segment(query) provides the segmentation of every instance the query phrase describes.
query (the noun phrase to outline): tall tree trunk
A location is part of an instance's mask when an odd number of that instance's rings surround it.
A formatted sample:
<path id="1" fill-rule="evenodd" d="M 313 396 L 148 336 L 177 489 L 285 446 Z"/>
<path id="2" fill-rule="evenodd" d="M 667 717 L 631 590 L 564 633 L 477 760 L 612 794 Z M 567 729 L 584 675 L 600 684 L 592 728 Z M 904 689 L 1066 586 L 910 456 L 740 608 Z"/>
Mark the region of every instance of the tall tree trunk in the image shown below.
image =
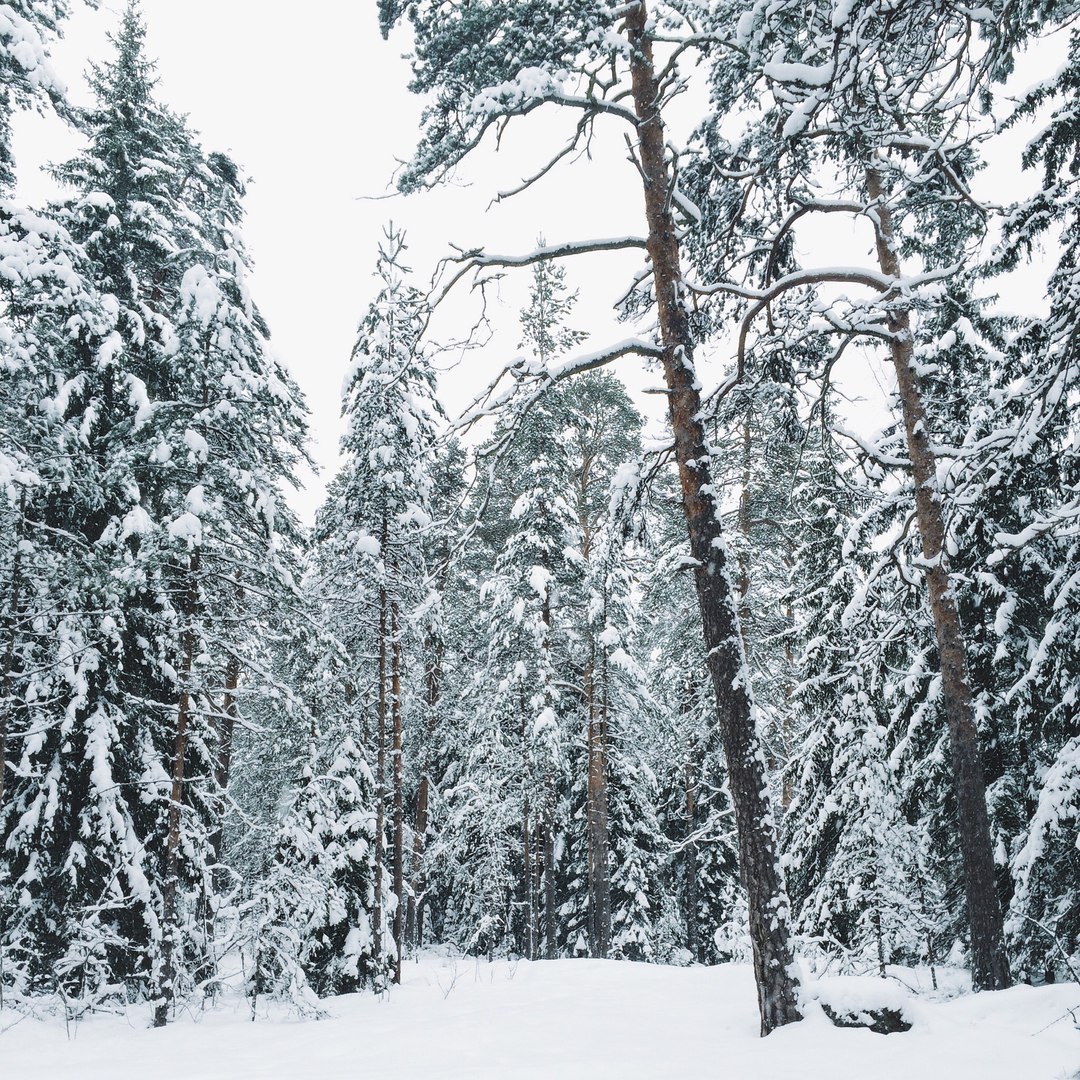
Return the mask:
<path id="1" fill-rule="evenodd" d="M 591 636 L 589 644 L 590 656 L 585 670 L 584 687 L 587 721 L 587 834 L 590 946 L 593 957 L 608 958 L 611 946 L 611 918 L 607 771 L 604 708 L 598 699 L 595 672 L 596 650 L 595 636 Z"/>
<path id="2" fill-rule="evenodd" d="M 0 811 L 4 804 L 6 773 L 7 745 L 13 708 L 12 698 L 14 678 L 15 657 L 22 583 L 22 541 L 24 536 L 25 508 L 25 492 L 20 492 L 18 520 L 14 536 L 14 550 L 8 599 L 7 622 L 7 632 L 5 636 L 3 667 L 0 673 Z"/>
<path id="3" fill-rule="evenodd" d="M 198 577 L 201 563 L 200 552 L 197 547 L 190 556 L 183 612 L 185 622 L 181 640 L 182 657 L 179 675 L 180 687 L 171 774 L 172 781 L 169 806 L 165 865 L 162 892 L 163 920 L 159 985 L 153 1025 L 160 1028 L 167 1023 L 169 1007 L 175 996 L 175 958 L 178 912 L 180 830 L 189 720 L 191 707 L 191 683 L 197 638 L 195 619 L 198 608 Z"/>
<path id="4" fill-rule="evenodd" d="M 393 742 L 393 827 L 394 831 L 393 870 L 393 885 L 397 900 L 393 924 L 396 947 L 395 983 L 401 983 L 404 900 L 404 804 L 403 791 L 404 779 L 402 698 L 401 689 L 402 649 L 400 631 L 400 616 L 398 604 L 395 599 L 390 605 L 391 627 L 391 703 Z"/>
<path id="5" fill-rule="evenodd" d="M 225 797 L 230 778 L 232 750 L 236 723 L 238 719 L 238 707 L 237 692 L 240 674 L 240 661 L 236 656 L 230 655 L 227 663 L 222 714 L 219 724 L 215 779 L 219 795 L 217 801 L 218 820 L 211 841 L 214 864 L 219 862 L 223 840 L 226 803 Z"/>
<path id="6" fill-rule="evenodd" d="M 410 904 L 413 914 L 410 920 L 414 947 L 419 948 L 423 945 L 424 929 L 426 879 L 425 854 L 430 811 L 430 774 L 432 767 L 432 747 L 441 695 L 442 668 L 446 645 L 438 632 L 428 634 L 426 653 L 427 657 L 426 684 L 426 719 L 424 733 L 424 760 L 418 787 L 413 844 L 413 880 Z"/>
<path id="7" fill-rule="evenodd" d="M 944 515 L 934 453 L 919 379 L 914 364 L 914 348 L 909 309 L 900 306 L 889 313 L 890 351 L 896 375 L 908 450 L 915 484 L 915 504 L 930 605 L 939 657 L 942 698 L 949 735 L 971 944 L 973 986 L 978 990 L 1003 989 L 1012 984 L 1005 948 L 1001 907 L 996 890 L 993 853 L 985 793 L 983 765 L 967 669 L 966 652 L 956 600 L 946 563 Z M 871 167 L 866 174 L 867 191 L 875 206 L 877 256 L 881 272 L 895 279 L 901 276 L 891 211 L 887 203 L 880 173 Z"/>
<path id="8" fill-rule="evenodd" d="M 679 243 L 669 197 L 675 182 L 665 150 L 664 130 L 659 110 L 661 97 L 647 25 L 648 15 L 644 0 L 626 15 L 625 28 L 629 42 L 633 100 L 638 122 L 638 154 L 643 183 L 648 240 L 664 355 L 663 364 L 691 554 L 696 561 L 695 582 L 703 623 L 704 643 L 717 703 L 717 720 L 725 752 L 738 834 L 741 880 L 746 892 L 762 1034 L 801 1018 L 797 1001 L 797 980 L 790 940 L 789 907 L 778 864 L 776 836 L 738 622 L 728 548 L 721 530 L 701 416 L 702 402 L 693 363 L 693 342 L 682 284 Z"/>
<path id="9" fill-rule="evenodd" d="M 380 585 L 379 596 L 377 669 L 378 689 L 376 748 L 377 767 L 376 784 L 376 840 L 375 893 L 373 915 L 373 924 L 375 940 L 375 958 L 381 959 L 383 952 L 383 941 L 384 919 L 383 898 L 385 829 L 385 765 L 387 706 L 388 629 L 387 594 L 385 581 Z M 385 553 L 388 528 L 384 514 L 381 535 L 381 550 Z"/>

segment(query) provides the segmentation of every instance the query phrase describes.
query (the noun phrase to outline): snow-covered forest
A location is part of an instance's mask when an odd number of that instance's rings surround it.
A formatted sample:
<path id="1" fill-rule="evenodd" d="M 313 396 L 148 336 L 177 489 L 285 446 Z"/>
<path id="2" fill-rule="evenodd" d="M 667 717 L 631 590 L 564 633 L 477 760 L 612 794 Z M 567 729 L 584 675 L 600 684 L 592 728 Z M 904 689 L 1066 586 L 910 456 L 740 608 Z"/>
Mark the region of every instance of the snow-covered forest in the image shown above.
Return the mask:
<path id="1" fill-rule="evenodd" d="M 418 265 L 405 230 L 387 222 L 371 266 L 351 356 L 279 356 L 245 241 L 244 164 L 206 146 L 178 103 L 164 100 L 137 0 L 117 13 L 108 59 L 90 67 L 91 104 L 74 104 L 49 54 L 78 0 L 14 0 L 0 5 L 0 1028 L 31 1061 L 63 1025 L 88 1024 L 102 1054 L 122 1057 L 126 1029 L 222 1014 L 387 1026 L 367 1001 L 413 1002 L 411 1040 L 447 1024 L 458 979 L 500 981 L 556 1029 L 573 1029 L 574 1009 L 544 1013 L 559 993 L 642 1012 L 635 1062 L 597 1072 L 600 1041 L 529 1027 L 557 1050 L 533 1075 L 678 1075 L 707 1068 L 716 1050 L 696 1041 L 686 1018 L 736 1008 L 744 1075 L 867 1075 L 881 1031 L 912 1041 L 899 1076 L 964 1059 L 1010 1013 L 1032 1029 L 984 1048 L 975 1076 L 1061 1076 L 1080 1067 L 1080 276 L 1080 8 L 1074 0 L 995 0 L 980 8 L 936 0 L 379 0 L 369 28 L 408 46 L 399 79 L 424 105 L 411 156 L 388 181 L 419 201 L 513 134 L 536 137 L 534 161 L 513 191 L 492 183 L 487 199 L 533 198 L 565 170 L 584 199 L 634 199 L 636 233 L 567 236 L 553 199 L 529 249 L 448 248 L 439 264 Z M 312 526 L 295 509 L 313 454 L 301 365 L 340 373 L 343 439 Z M 59 118 L 79 148 L 50 168 L 56 198 L 26 201 L 13 125 L 28 110 Z M 632 271 L 605 284 L 620 324 L 591 325 L 579 292 L 613 251 Z M 358 139 L 372 103 L 332 101 Z M 614 144 L 624 167 L 617 195 L 598 161 Z M 760 1053 L 744 1036 L 777 1032 Z M 299 1036 L 309 1063 L 319 1034 Z"/>

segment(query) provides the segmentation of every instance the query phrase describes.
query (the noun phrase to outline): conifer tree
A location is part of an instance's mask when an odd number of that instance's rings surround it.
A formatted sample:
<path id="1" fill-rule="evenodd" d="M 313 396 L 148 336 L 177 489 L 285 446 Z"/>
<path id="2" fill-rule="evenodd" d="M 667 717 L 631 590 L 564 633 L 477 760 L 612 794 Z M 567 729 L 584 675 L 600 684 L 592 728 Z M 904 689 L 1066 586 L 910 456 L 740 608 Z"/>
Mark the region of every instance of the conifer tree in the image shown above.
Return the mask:
<path id="1" fill-rule="evenodd" d="M 316 526 L 325 603 L 332 606 L 331 625 L 353 653 L 358 668 L 363 655 L 375 658 L 374 670 L 357 670 L 356 686 L 374 712 L 373 757 L 376 762 L 377 824 L 376 898 L 382 896 L 383 850 L 386 813 L 389 808 L 392 834 L 393 926 L 388 925 L 389 912 L 376 911 L 375 941 L 394 942 L 397 950 L 396 978 L 400 978 L 406 904 L 405 766 L 406 704 L 405 679 L 411 616 L 428 598 L 424 532 L 430 528 L 436 426 L 442 413 L 436 399 L 434 372 L 420 340 L 424 317 L 424 298 L 408 280 L 403 235 L 390 226 L 380 247 L 376 273 L 381 286 L 362 322 L 346 384 L 343 412 L 347 427 L 341 446 L 347 461 L 334 483 Z"/>
<path id="2" fill-rule="evenodd" d="M 90 147 L 56 172 L 74 193 L 53 211 L 87 253 L 86 265 L 114 325 L 94 350 L 80 337 L 53 358 L 60 369 L 47 411 L 72 430 L 81 461 L 46 511 L 54 537 L 72 538 L 81 559 L 56 637 L 67 660 L 35 737 L 22 747 L 17 824 L 8 837 L 13 876 L 27 885 L 29 925 L 20 932 L 47 966 L 84 997 L 123 982 L 129 993 L 157 996 L 159 1023 L 182 988 L 208 978 L 212 953 L 214 834 L 221 808 L 218 786 L 242 671 L 260 670 L 254 610 L 292 594 L 295 523 L 279 496 L 303 447 L 303 410 L 296 389 L 268 351 L 265 327 L 246 290 L 236 168 L 222 156 L 206 158 L 181 121 L 156 103 L 139 10 L 129 4 L 116 39 L 116 58 L 92 74 L 97 104 L 80 117 Z"/>
<path id="3" fill-rule="evenodd" d="M 967 648 L 957 602 L 942 478 L 953 451 L 932 437 L 940 424 L 928 392 L 923 355 L 932 342 L 935 299 L 971 292 L 974 253 L 987 221 L 970 192 L 979 141 L 988 133 L 977 106 L 989 93 L 989 71 L 973 42 L 973 23 L 993 37 L 989 11 L 975 17 L 943 9 L 929 17 L 915 6 L 897 14 L 858 4 L 840 9 L 826 3 L 809 11 L 802 4 L 757 10 L 738 27 L 747 52 L 713 70 L 717 104 L 730 108 L 745 100 L 753 117 L 741 139 L 732 142 L 720 134 L 718 118 L 709 122 L 708 152 L 727 163 L 707 180 L 717 221 L 712 262 L 751 267 L 748 281 L 715 287 L 745 302 L 739 334 L 740 362 L 762 316 L 757 349 L 810 337 L 822 328 L 806 322 L 810 305 L 783 310 L 779 302 L 827 283 L 861 286 L 877 298 L 866 303 L 844 297 L 829 306 L 828 329 L 842 340 L 825 373 L 850 341 L 865 336 L 885 342 L 897 381 L 895 406 L 901 421 L 902 452 L 912 471 L 910 496 L 921 549 L 912 553 L 922 573 L 940 668 L 942 723 L 948 733 L 975 984 L 982 989 L 1008 986 L 1010 978 L 1003 940 L 982 757 Z M 862 215 L 869 210 L 876 261 L 869 267 L 799 267 L 793 259 L 793 229 L 810 214 Z M 771 88 L 771 105 L 748 101 L 747 88 L 761 79 Z M 759 255 L 745 261 L 741 238 L 748 236 Z M 904 300 L 923 284 L 930 286 L 922 300 Z M 727 166 L 737 159 L 750 171 L 738 174 Z M 909 153 L 920 161 L 914 172 L 906 167 Z"/>
<path id="4" fill-rule="evenodd" d="M 656 339 L 626 341 L 581 361 L 592 368 L 630 354 L 653 356 L 663 365 L 684 509 L 692 548 L 706 656 L 714 691 L 738 824 L 741 870 L 747 891 L 763 1034 L 799 1018 L 796 983 L 787 925 L 787 904 L 777 861 L 775 836 L 739 630 L 730 559 L 709 470 L 700 380 L 694 366 L 695 339 L 683 277 L 680 225 L 694 223 L 697 215 L 679 189 L 676 161 L 665 133 L 665 109 L 679 81 L 676 64 L 669 70 L 654 52 L 655 39 L 685 36 L 687 49 L 703 42 L 677 3 L 615 5 L 590 1 L 555 6 L 530 0 L 497 4 L 380 1 L 383 33 L 407 17 L 414 31 L 413 90 L 431 95 L 415 157 L 399 177 L 403 189 L 415 189 L 440 180 L 477 146 L 489 128 L 531 114 L 540 104 L 554 103 L 576 118 L 566 154 L 596 121 L 629 125 L 645 204 L 645 236 L 560 245 L 560 256 L 632 247 L 647 248 L 651 264 L 638 283 L 651 279 L 650 306 L 657 316 Z M 468 252 L 458 277 L 470 270 L 542 260 L 556 253 L 540 250 L 531 260 Z M 538 170 L 533 183 L 549 173 L 547 165 Z"/>
<path id="5" fill-rule="evenodd" d="M 392 974 L 393 956 L 376 942 L 373 912 L 390 908 L 390 897 L 374 898 L 377 852 L 373 779 L 366 762 L 352 738 L 347 737 L 332 754 L 325 775 L 317 772 L 318 754 L 313 746 L 291 806 L 281 822 L 271 868 L 256 888 L 251 915 L 256 924 L 253 935 L 255 953 L 249 990 L 254 998 L 263 993 L 284 996 L 301 1006 L 312 1004 L 307 990 L 318 998 L 366 989 L 384 990 Z"/>

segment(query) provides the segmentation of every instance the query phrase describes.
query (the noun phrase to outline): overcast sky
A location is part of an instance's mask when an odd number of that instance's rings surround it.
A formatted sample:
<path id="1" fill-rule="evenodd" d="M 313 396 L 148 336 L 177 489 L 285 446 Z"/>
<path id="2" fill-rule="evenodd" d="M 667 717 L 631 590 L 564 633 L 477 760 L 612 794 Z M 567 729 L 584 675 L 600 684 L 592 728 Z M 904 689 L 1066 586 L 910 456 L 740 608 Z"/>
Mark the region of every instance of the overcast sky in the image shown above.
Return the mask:
<path id="1" fill-rule="evenodd" d="M 620 125 L 601 133 L 590 162 L 564 167 L 523 197 L 489 208 L 493 193 L 513 186 L 545 162 L 574 121 L 553 109 L 510 131 L 499 154 L 478 153 L 452 187 L 407 198 L 390 196 L 396 163 L 409 157 L 416 140 L 421 103 L 408 92 L 407 36 L 382 41 L 373 3 L 333 0 L 143 0 L 148 52 L 158 62 L 159 98 L 188 117 L 208 150 L 229 150 L 250 178 L 245 235 L 255 261 L 253 292 L 271 327 L 274 347 L 300 383 L 311 407 L 320 480 L 305 478 L 307 488 L 294 502 L 309 523 L 337 461 L 341 383 L 359 319 L 375 291 L 372 272 L 381 231 L 389 219 L 408 230 L 409 260 L 424 284 L 451 243 L 503 252 L 526 252 L 541 232 L 551 241 L 642 233 L 641 189 L 626 160 Z M 483 354 L 444 358 L 441 385 L 447 409 L 461 408 L 517 347 L 517 313 L 527 296 L 528 272 L 506 283 L 492 314 L 502 330 Z M 595 333 L 588 349 L 627 336 L 612 320 L 611 307 L 641 258 L 632 252 L 569 265 L 570 283 L 582 293 L 575 325 Z M 106 0 L 96 12 L 78 8 L 53 58 L 75 101 L 88 100 L 83 76 L 89 60 L 110 56 L 107 34 L 117 27 L 123 4 Z M 36 170 L 43 161 L 64 159 L 78 144 L 56 119 L 26 121 L 18 127 L 16 148 L 25 195 L 38 202 L 51 192 Z M 818 239 L 807 229 L 800 242 L 821 248 L 827 261 L 867 259 L 870 239 L 855 225 L 829 222 Z M 461 289 L 435 327 L 436 337 L 450 338 L 474 322 L 473 297 Z M 882 400 L 875 386 L 881 376 L 861 356 L 848 360 L 860 393 Z M 619 371 L 632 388 L 658 382 L 632 358 Z M 638 403 L 656 412 L 661 398 L 638 397 Z"/>
<path id="2" fill-rule="evenodd" d="M 487 209 L 495 190 L 515 185 L 555 147 L 565 116 L 511 133 L 500 155 L 479 156 L 455 185 L 431 194 L 387 198 L 396 164 L 410 155 L 416 139 L 421 102 L 408 92 L 407 36 L 381 40 L 373 4 L 344 0 L 309 0 L 303 5 L 277 0 L 143 0 L 148 52 L 158 62 L 159 98 L 187 116 L 208 150 L 229 150 L 250 177 L 245 234 L 256 265 L 252 290 L 271 328 L 274 347 L 300 383 L 312 410 L 316 454 L 324 473 L 296 503 L 309 522 L 337 458 L 341 382 L 360 317 L 376 290 L 372 276 L 378 239 L 389 219 L 408 230 L 409 262 L 424 284 L 451 243 L 512 252 L 528 251 L 541 231 L 549 241 L 640 232 L 640 192 L 618 174 L 629 168 L 614 130 L 584 186 L 570 169 L 547 183 L 540 193 Z M 108 0 L 96 12 L 80 8 L 66 26 L 64 41 L 54 50 L 54 63 L 76 101 L 87 101 L 84 75 L 88 60 L 111 56 L 107 35 L 117 27 L 123 4 Z M 517 346 L 516 317 L 529 280 L 525 273 L 501 289 L 503 306 L 493 313 L 505 329 L 483 356 L 471 355 L 441 376 L 448 408 L 461 407 Z M 626 336 L 612 326 L 610 307 L 638 259 L 632 254 L 599 258 L 570 272 L 582 295 L 577 324 L 600 335 Z M 41 162 L 63 160 L 78 144 L 56 119 L 21 123 L 16 145 L 26 197 L 38 202 L 52 190 L 35 172 Z M 463 290 L 435 330 L 448 338 L 472 322 L 472 298 Z"/>

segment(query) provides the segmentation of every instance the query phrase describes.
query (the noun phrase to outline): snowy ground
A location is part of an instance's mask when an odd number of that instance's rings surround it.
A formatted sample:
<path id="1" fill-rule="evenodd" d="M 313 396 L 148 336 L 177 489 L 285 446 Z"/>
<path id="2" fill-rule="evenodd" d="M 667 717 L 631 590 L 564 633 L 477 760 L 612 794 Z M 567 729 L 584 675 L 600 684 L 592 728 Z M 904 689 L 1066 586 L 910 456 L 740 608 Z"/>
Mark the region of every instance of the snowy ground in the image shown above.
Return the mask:
<path id="1" fill-rule="evenodd" d="M 330 1018 L 319 1021 L 260 1016 L 254 1024 L 242 1000 L 183 1018 L 163 1031 L 148 1030 L 146 1012 L 88 1018 L 77 1024 L 0 1014 L 0 1076 L 16 1080 L 361 1080 L 365 1077 L 515 1080 L 659 1080 L 663 1078 L 882 1080 L 1047 1080 L 1080 1076 L 1080 1035 L 1068 1010 L 1080 1011 L 1080 986 L 1018 987 L 1004 993 L 961 996 L 947 1001 L 909 998 L 904 1007 L 914 1026 L 910 1032 L 885 1036 L 862 1030 L 837 1030 L 811 1005 L 807 1021 L 759 1039 L 752 975 L 745 966 L 682 969 L 591 960 L 487 964 L 432 956 L 406 967 L 405 985 L 383 999 L 359 995 L 329 1001 Z M 820 991 L 829 1001 L 858 1000 L 896 983 L 828 980 Z"/>

